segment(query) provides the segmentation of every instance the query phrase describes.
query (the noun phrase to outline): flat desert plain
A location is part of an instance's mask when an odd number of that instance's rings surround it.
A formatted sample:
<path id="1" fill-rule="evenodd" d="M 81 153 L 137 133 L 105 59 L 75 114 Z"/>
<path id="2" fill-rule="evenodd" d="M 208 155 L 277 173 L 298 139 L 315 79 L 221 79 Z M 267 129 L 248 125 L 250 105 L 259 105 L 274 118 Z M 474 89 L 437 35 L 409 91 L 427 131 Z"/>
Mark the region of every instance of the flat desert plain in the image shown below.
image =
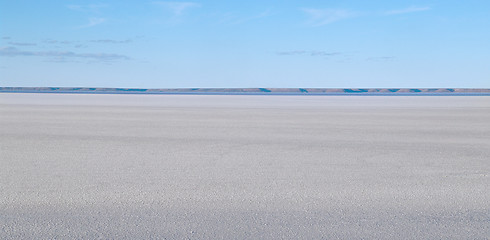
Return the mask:
<path id="1" fill-rule="evenodd" d="M 52 94 L 1 93 L 0 101 L 0 239 L 488 239 L 490 235 L 490 97 L 433 96 L 266 96 Z"/>

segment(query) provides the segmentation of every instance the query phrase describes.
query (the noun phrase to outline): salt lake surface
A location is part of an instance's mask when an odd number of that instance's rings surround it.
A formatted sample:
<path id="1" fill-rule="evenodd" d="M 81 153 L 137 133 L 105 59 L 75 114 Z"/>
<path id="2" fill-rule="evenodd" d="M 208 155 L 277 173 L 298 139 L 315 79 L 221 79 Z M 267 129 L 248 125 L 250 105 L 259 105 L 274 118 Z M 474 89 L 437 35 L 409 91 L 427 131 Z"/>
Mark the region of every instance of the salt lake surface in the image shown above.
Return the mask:
<path id="1" fill-rule="evenodd" d="M 490 233 L 490 97 L 440 96 L 234 96 L 192 95 L 113 95 L 0 93 L 0 239 L 108 239 L 349 239 L 489 239 Z"/>

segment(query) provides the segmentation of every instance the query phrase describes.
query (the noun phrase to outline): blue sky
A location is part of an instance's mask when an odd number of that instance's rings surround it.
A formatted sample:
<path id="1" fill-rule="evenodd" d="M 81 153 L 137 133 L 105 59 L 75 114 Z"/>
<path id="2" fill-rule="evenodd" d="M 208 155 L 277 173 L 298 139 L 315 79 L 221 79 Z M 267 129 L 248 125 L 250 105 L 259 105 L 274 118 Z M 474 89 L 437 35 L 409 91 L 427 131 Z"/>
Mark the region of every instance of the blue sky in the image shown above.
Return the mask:
<path id="1" fill-rule="evenodd" d="M 209 0 L 183 1 L 138 1 L 110 0 L 106 1 L 34 0 L 0 0 L 0 86 L 59 86 L 165 88 L 194 87 L 309 87 L 362 88 L 445 87 L 490 88 L 490 1 L 430 0 L 423 1 L 409 0 L 344 0 L 304 1 L 272 0 L 226 1 Z"/>

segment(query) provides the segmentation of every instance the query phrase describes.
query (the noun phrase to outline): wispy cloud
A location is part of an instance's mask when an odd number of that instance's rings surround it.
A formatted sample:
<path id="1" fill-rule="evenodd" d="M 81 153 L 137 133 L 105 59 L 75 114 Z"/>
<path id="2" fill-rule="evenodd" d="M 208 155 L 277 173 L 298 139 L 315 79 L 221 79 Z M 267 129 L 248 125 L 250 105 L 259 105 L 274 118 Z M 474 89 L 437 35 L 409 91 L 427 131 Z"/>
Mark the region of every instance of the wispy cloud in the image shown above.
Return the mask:
<path id="1" fill-rule="evenodd" d="M 72 41 L 65 41 L 67 40 L 61 41 L 50 39 L 46 39 L 42 41 L 45 43 L 50 44 L 71 44 L 75 42 Z"/>
<path id="2" fill-rule="evenodd" d="M 296 55 L 315 56 L 331 56 L 340 55 L 343 53 L 339 52 L 332 52 L 313 50 L 314 51 L 299 50 L 295 50 L 293 51 L 286 51 L 276 52 L 277 55 L 288 56 Z"/>
<path id="3" fill-rule="evenodd" d="M 410 13 L 417 12 L 427 11 L 431 9 L 432 8 L 425 6 L 427 7 L 420 7 L 412 6 L 407 8 L 401 9 L 399 9 L 387 11 L 384 13 L 387 15 L 394 15 Z"/>
<path id="4" fill-rule="evenodd" d="M 66 45 L 73 44 L 74 49 L 75 48 L 84 48 L 89 46 L 87 44 L 93 43 L 106 44 L 121 44 L 130 43 L 134 40 L 129 38 L 124 40 L 108 39 L 96 39 L 84 41 L 76 41 L 64 40 L 46 39 L 42 40 L 42 44 L 55 45 L 59 45 L 58 47 L 62 47 L 61 45 Z M 22 45 L 16 44 L 19 46 L 28 46 L 26 45 Z"/>
<path id="5" fill-rule="evenodd" d="M 234 14 L 232 13 L 230 13 L 225 16 L 227 19 L 225 20 L 227 24 L 234 25 L 236 24 L 240 24 L 255 20 L 267 17 L 272 15 L 272 13 L 269 9 L 258 14 L 245 17 L 234 16 Z"/>
<path id="6" fill-rule="evenodd" d="M 103 23 L 107 21 L 106 20 L 101 14 L 101 9 L 104 8 L 108 7 L 110 5 L 104 4 L 89 4 L 87 5 L 67 5 L 66 7 L 71 10 L 83 13 L 85 15 L 88 17 L 88 23 L 84 25 L 78 26 L 78 28 L 89 28 Z"/>
<path id="7" fill-rule="evenodd" d="M 328 24 L 345 19 L 351 18 L 357 16 L 358 14 L 354 12 L 348 10 L 338 9 L 323 9 L 307 8 L 303 8 L 302 11 L 307 14 L 309 19 L 307 20 L 307 24 L 311 26 L 320 26 Z"/>
<path id="8" fill-rule="evenodd" d="M 162 6 L 170 10 L 175 16 L 179 16 L 183 14 L 186 9 L 198 7 L 200 6 L 200 4 L 193 2 L 180 2 L 160 1 L 154 1 L 156 2 L 151 2 L 156 5 Z"/>
<path id="9" fill-rule="evenodd" d="M 396 59 L 396 57 L 394 56 L 384 56 L 380 57 L 372 57 L 365 59 L 368 61 L 382 62 L 387 61 L 392 61 Z"/>
<path id="10" fill-rule="evenodd" d="M 94 17 L 92 17 L 88 19 L 89 23 L 81 26 L 78 28 L 87 28 L 95 26 L 103 23 L 107 21 L 106 20 L 105 18 Z"/>
<path id="11" fill-rule="evenodd" d="M 109 6 L 106 4 L 90 4 L 86 5 L 67 5 L 66 7 L 71 10 L 82 12 L 95 13 L 100 13 L 100 11 L 103 7 L 104 8 Z"/>
<path id="12" fill-rule="evenodd" d="M 10 40 L 11 38 L 7 36 L 6 37 L 2 37 L 2 39 L 6 40 Z"/>
<path id="13" fill-rule="evenodd" d="M 117 54 L 103 53 L 77 53 L 69 51 L 27 51 L 18 49 L 14 47 L 0 47 L 0 56 L 9 57 L 25 56 L 46 57 L 51 57 L 59 59 L 62 58 L 80 58 L 93 60 L 104 61 L 127 60 L 131 59 L 124 55 Z"/>
<path id="14" fill-rule="evenodd" d="M 99 43 L 117 44 L 124 43 L 129 43 L 133 41 L 129 39 L 124 40 L 120 40 L 106 39 L 98 39 L 96 40 L 90 40 L 90 42 Z"/>
<path id="15" fill-rule="evenodd" d="M 22 46 L 35 46 L 38 44 L 34 43 L 20 42 L 8 42 L 9 45 Z"/>
<path id="16" fill-rule="evenodd" d="M 277 55 L 283 55 L 287 56 L 292 55 L 304 55 L 308 52 L 307 51 L 301 50 L 295 50 L 293 51 L 286 51 L 276 52 Z"/>

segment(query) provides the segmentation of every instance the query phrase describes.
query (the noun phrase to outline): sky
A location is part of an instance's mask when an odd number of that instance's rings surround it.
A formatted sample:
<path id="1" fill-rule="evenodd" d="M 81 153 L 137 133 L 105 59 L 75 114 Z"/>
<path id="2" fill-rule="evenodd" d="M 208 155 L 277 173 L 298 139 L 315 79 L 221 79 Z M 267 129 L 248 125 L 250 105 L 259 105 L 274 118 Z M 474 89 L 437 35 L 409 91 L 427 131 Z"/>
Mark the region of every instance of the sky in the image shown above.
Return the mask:
<path id="1" fill-rule="evenodd" d="M 236 1 L 198 0 L 181 1 L 109 0 L 94 1 L 50 0 L 0 0 L 0 87 L 117 87 L 140 88 L 243 88 L 247 87 L 322 88 L 490 88 L 490 1 L 482 0 L 322 0 L 258 0 Z"/>

